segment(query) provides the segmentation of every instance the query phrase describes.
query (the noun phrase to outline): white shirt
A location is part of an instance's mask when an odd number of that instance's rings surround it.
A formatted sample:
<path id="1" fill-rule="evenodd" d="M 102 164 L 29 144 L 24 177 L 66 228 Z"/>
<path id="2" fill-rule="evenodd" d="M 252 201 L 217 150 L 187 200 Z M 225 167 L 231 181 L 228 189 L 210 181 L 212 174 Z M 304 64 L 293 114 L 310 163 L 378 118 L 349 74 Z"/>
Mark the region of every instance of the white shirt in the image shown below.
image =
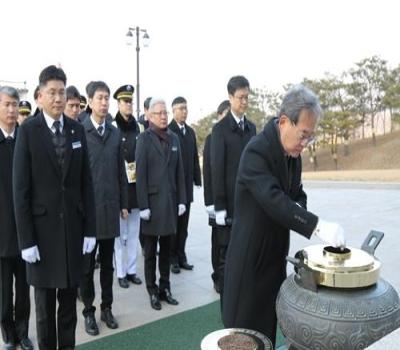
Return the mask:
<path id="1" fill-rule="evenodd" d="M 43 114 L 47 125 L 50 130 L 51 130 L 53 134 L 54 132 L 55 134 L 56 130 L 53 125 L 56 120 L 60 121 L 60 132 L 62 132 L 64 123 L 64 119 L 61 114 L 60 118 L 59 116 L 59 119 L 55 119 L 46 114 L 45 110 L 44 112 L 43 110 Z"/>
<path id="2" fill-rule="evenodd" d="M 6 132 L 3 128 L 0 128 L 5 138 L 10 137 L 14 138 L 15 132 L 15 127 L 13 130 L 10 134 Z"/>
<path id="3" fill-rule="evenodd" d="M 103 128 L 102 135 L 104 134 L 105 128 L 105 121 L 104 119 L 102 124 L 98 124 L 94 119 L 92 115 L 90 117 L 91 121 L 93 124 L 96 130 L 98 130 L 98 129 L 101 125 Z"/>
<path id="4" fill-rule="evenodd" d="M 243 124 L 244 126 L 244 119 L 245 115 L 243 115 L 240 117 L 236 116 L 232 110 L 231 113 L 235 120 L 238 125 L 241 120 Z"/>
<path id="5" fill-rule="evenodd" d="M 185 124 L 183 124 L 177 123 L 180 129 L 183 133 L 184 135 L 186 132 Z"/>

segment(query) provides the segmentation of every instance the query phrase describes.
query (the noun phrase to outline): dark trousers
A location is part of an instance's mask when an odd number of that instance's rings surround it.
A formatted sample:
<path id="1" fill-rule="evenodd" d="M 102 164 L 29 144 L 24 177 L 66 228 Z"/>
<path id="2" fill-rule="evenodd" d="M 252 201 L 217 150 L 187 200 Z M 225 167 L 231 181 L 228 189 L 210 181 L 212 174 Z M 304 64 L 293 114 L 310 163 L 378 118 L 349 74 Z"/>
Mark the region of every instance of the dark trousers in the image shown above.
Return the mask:
<path id="1" fill-rule="evenodd" d="M 41 350 L 72 349 L 75 347 L 75 333 L 77 321 L 76 303 L 77 291 L 76 287 L 63 289 L 56 289 L 42 288 L 34 287 L 35 296 L 36 316 L 37 337 L 39 348 Z M 56 298 L 58 300 L 57 321 L 56 318 Z M 58 339 L 58 348 L 57 346 Z"/>
<path id="2" fill-rule="evenodd" d="M 218 284 L 220 283 L 219 272 L 219 258 L 220 252 L 219 254 L 218 235 L 217 228 L 213 226 L 212 225 L 211 240 L 211 259 L 213 271 L 211 275 L 212 279 L 214 283 Z"/>
<path id="3" fill-rule="evenodd" d="M 30 312 L 30 303 L 29 286 L 26 281 L 26 267 L 25 263 L 20 256 L 14 257 L 0 257 L 0 299 L 1 327 L 2 335 L 4 343 L 20 341 L 22 339 L 28 337 L 28 332 Z M 15 302 L 14 304 L 13 285 L 15 278 Z"/>
<path id="4" fill-rule="evenodd" d="M 146 287 L 149 294 L 157 294 L 161 290 L 170 289 L 170 283 L 169 279 L 170 273 L 170 235 L 166 236 L 155 236 L 143 235 L 144 243 L 145 257 L 144 264 Z M 156 281 L 157 249 L 157 243 L 159 243 L 159 259 L 158 264 L 160 276 L 159 282 L 159 286 L 157 286 Z"/>
<path id="5" fill-rule="evenodd" d="M 220 295 L 221 309 L 222 311 L 223 303 L 224 280 L 225 272 L 226 256 L 228 248 L 230 237 L 231 226 L 218 226 L 217 231 L 218 240 L 219 262 L 219 277 Z"/>
<path id="6" fill-rule="evenodd" d="M 186 241 L 188 236 L 188 227 L 190 212 L 190 203 L 186 205 L 186 210 L 184 214 L 178 217 L 177 224 L 177 230 L 176 234 L 171 236 L 171 264 L 177 264 L 175 263 L 181 264 L 187 261 L 185 250 Z"/>
<path id="7" fill-rule="evenodd" d="M 111 309 L 113 298 L 113 292 L 112 288 L 113 282 L 113 270 L 114 272 L 113 264 L 114 238 L 110 239 L 105 239 L 96 241 L 96 246 L 92 253 L 84 255 L 83 264 L 84 275 L 80 287 L 81 298 L 84 305 L 83 314 L 85 317 L 90 314 L 94 314 L 96 309 L 93 305 L 95 297 L 95 290 L 93 277 L 94 275 L 96 254 L 97 248 L 99 249 L 100 271 L 101 301 L 101 311 L 108 308 Z"/>

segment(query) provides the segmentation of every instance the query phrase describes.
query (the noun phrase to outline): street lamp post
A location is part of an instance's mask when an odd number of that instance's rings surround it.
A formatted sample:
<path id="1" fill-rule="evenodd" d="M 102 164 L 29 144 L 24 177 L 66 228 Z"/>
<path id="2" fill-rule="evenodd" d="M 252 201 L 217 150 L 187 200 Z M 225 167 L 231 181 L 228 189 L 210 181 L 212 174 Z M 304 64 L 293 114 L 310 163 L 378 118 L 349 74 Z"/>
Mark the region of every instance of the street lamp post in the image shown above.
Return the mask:
<path id="1" fill-rule="evenodd" d="M 132 31 L 136 33 L 136 69 L 137 73 L 136 92 L 136 102 L 137 106 L 136 110 L 137 114 L 137 119 L 139 119 L 140 115 L 140 81 L 139 76 L 140 72 L 139 67 L 139 63 L 140 41 L 140 33 L 143 33 L 143 46 L 146 47 L 148 46 L 150 38 L 148 34 L 146 29 L 142 29 L 137 26 L 133 28 L 129 26 L 128 33 L 126 34 L 128 42 L 127 43 L 128 45 L 132 45 L 133 39 L 133 35 Z"/>

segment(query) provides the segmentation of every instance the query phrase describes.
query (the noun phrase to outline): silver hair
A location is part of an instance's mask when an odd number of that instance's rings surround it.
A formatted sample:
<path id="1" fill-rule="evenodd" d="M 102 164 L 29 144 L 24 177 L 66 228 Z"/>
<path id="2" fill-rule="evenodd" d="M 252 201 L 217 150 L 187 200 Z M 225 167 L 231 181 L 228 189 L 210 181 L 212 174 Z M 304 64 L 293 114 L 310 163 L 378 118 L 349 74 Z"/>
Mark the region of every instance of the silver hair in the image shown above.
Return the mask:
<path id="1" fill-rule="evenodd" d="M 155 105 L 160 104 L 164 104 L 166 107 L 166 103 L 165 100 L 164 100 L 160 98 L 151 98 L 149 105 L 149 110 L 152 111 L 153 111 Z"/>
<path id="2" fill-rule="evenodd" d="M 287 116 L 292 122 L 292 123 L 297 124 L 299 118 L 300 112 L 304 109 L 309 110 L 318 120 L 323 116 L 323 112 L 319 102 L 318 98 L 313 91 L 301 84 L 292 87 L 287 93 L 284 97 L 281 105 L 279 113 L 279 118 L 283 115 Z"/>
<path id="3" fill-rule="evenodd" d="M 1 86 L 0 89 L 0 98 L 1 100 L 1 95 L 4 94 L 14 99 L 18 102 L 20 101 L 19 93 L 18 92 L 14 87 L 8 86 Z"/>

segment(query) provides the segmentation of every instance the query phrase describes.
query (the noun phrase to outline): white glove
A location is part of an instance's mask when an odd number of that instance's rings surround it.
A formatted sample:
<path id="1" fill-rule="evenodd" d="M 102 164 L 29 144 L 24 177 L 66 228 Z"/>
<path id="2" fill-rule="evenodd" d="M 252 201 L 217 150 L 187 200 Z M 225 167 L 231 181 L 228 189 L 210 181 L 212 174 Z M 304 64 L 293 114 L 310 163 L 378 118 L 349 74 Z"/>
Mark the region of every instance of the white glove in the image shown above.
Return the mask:
<path id="1" fill-rule="evenodd" d="M 344 232 L 342 226 L 336 223 L 330 222 L 325 221 L 320 219 L 314 231 L 315 235 L 319 237 L 323 241 L 329 244 L 334 247 L 344 247 L 346 243 Z"/>
<path id="2" fill-rule="evenodd" d="M 150 219 L 151 213 L 150 209 L 145 209 L 140 211 L 140 218 L 143 220 L 148 221 Z"/>
<path id="3" fill-rule="evenodd" d="M 183 204 L 179 204 L 178 207 L 178 216 L 179 216 L 183 215 L 186 211 L 186 206 Z"/>
<path id="4" fill-rule="evenodd" d="M 222 210 L 220 211 L 216 211 L 215 214 L 215 220 L 217 225 L 224 226 L 226 225 L 225 219 L 227 216 L 227 212 L 226 210 Z"/>
<path id="5" fill-rule="evenodd" d="M 209 216 L 210 217 L 215 218 L 215 212 L 214 205 L 208 205 L 210 206 L 206 206 L 206 211 Z"/>
<path id="6" fill-rule="evenodd" d="M 24 249 L 21 251 L 22 259 L 27 262 L 30 263 L 34 263 L 38 261 L 40 261 L 40 257 L 39 252 L 37 245 Z"/>
<path id="7" fill-rule="evenodd" d="M 94 250 L 96 243 L 96 238 L 94 237 L 86 237 L 85 235 L 83 245 L 83 254 L 89 254 Z"/>

